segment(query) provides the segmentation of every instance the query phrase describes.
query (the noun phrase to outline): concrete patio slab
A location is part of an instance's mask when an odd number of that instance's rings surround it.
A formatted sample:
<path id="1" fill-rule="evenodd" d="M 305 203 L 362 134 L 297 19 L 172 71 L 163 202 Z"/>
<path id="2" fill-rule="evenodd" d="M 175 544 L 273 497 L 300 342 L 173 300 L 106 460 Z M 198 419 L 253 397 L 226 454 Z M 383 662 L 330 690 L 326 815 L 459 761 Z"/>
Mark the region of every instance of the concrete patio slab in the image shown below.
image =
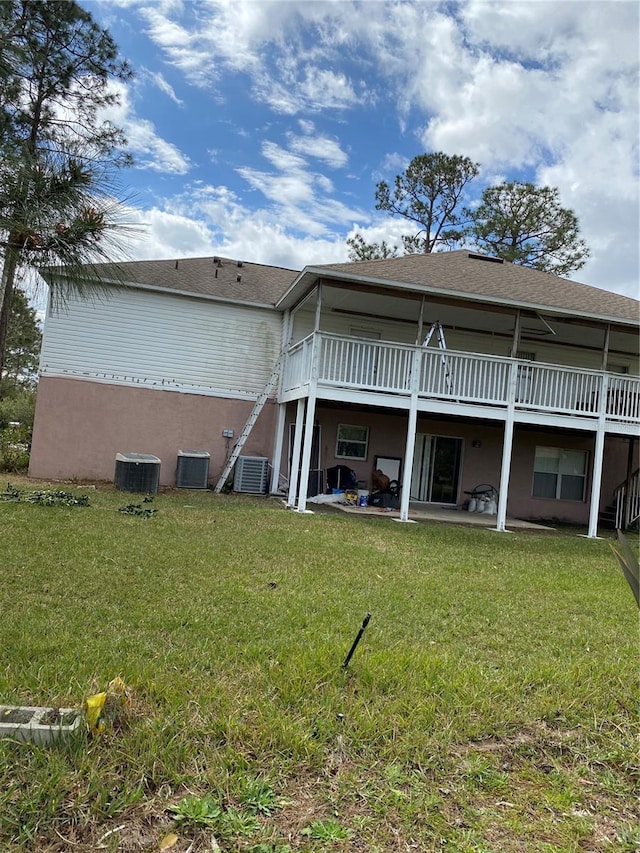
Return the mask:
<path id="1" fill-rule="evenodd" d="M 432 521 L 477 526 L 492 529 L 496 528 L 496 516 L 483 513 L 472 513 L 459 509 L 412 502 L 409 509 L 409 519 L 413 521 Z M 348 514 L 385 517 L 398 520 L 400 516 L 399 510 L 391 510 L 374 507 L 365 507 L 334 503 L 328 503 L 323 506 L 341 511 Z M 532 522 L 508 517 L 506 521 L 506 527 L 512 529 L 527 529 L 553 531 L 555 528 Z"/>

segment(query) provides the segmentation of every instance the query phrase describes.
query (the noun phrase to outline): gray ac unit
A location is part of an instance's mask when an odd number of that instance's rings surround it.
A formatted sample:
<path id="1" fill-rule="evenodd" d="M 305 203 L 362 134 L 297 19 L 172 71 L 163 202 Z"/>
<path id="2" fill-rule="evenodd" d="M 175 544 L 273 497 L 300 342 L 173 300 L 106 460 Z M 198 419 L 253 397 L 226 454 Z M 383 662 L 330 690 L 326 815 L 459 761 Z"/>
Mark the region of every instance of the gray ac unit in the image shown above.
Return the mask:
<path id="1" fill-rule="evenodd" d="M 114 479 L 116 488 L 121 491 L 156 494 L 158 490 L 160 474 L 161 459 L 153 455 L 136 453 L 116 453 L 115 475 Z"/>
<path id="2" fill-rule="evenodd" d="M 235 464 L 233 491 L 254 494 L 264 494 L 267 492 L 268 480 L 269 462 L 268 458 L 258 457 L 239 456 Z"/>
<path id="3" fill-rule="evenodd" d="M 210 454 L 205 451 L 179 450 L 178 454 L 176 474 L 176 487 L 190 489 L 206 489 L 208 485 L 208 478 Z"/>

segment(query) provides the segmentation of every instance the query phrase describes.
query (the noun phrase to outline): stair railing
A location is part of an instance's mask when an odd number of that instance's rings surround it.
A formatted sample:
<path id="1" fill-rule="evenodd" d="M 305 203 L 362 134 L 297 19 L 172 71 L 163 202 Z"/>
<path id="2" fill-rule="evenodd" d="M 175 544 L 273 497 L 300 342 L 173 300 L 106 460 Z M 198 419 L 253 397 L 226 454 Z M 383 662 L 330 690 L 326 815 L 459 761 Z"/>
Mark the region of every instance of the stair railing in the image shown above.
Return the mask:
<path id="1" fill-rule="evenodd" d="M 627 530 L 640 521 L 640 468 L 634 471 L 628 478 L 616 488 L 614 494 L 616 513 L 616 529 L 623 530 Z"/>

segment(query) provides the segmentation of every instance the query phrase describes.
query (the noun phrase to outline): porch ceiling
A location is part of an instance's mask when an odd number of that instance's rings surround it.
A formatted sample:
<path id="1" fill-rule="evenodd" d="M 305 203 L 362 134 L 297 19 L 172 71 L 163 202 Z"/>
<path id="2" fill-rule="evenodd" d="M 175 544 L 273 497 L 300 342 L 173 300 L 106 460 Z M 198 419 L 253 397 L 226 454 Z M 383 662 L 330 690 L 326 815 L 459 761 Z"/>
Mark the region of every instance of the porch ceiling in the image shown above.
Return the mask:
<path id="1" fill-rule="evenodd" d="M 402 296 L 367 288 L 365 297 L 361 290 L 326 284 L 323 289 L 322 302 L 323 314 L 330 313 L 351 317 L 356 326 L 358 322 L 392 320 L 413 325 L 417 331 L 422 297 L 408 293 Z M 423 322 L 425 332 L 431 323 L 439 321 L 446 329 L 479 332 L 512 340 L 517 309 L 489 304 L 484 305 L 429 295 L 425 296 Z M 605 341 L 605 323 L 591 322 L 581 318 L 561 316 L 546 311 L 544 315 L 523 309 L 521 321 L 521 349 L 526 349 L 525 341 L 545 340 L 559 344 L 587 347 L 602 351 Z M 638 336 L 636 330 L 613 327 L 611 331 L 609 347 L 611 353 L 638 355 Z M 315 311 L 314 300 L 309 300 L 302 310 Z"/>

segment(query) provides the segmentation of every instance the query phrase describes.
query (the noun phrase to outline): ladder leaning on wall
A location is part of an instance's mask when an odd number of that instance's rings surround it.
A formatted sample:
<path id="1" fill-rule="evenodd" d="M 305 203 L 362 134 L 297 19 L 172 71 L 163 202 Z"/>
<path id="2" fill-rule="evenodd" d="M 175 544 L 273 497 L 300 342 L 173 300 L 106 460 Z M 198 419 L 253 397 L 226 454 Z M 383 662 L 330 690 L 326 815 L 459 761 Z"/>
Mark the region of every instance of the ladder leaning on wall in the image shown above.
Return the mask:
<path id="1" fill-rule="evenodd" d="M 280 374 L 283 358 L 283 354 L 281 353 L 275 364 L 271 374 L 263 390 L 258 397 L 232 451 L 218 480 L 214 489 L 214 493 L 220 493 L 240 454 L 271 392 L 277 381 Z"/>
<path id="2" fill-rule="evenodd" d="M 438 346 L 442 352 L 441 356 L 447 391 L 450 393 L 453 386 L 452 378 L 445 353 L 447 348 L 445 339 L 444 330 L 440 322 L 436 321 L 431 325 L 423 342 L 423 347 L 427 347 L 435 331 L 437 336 Z"/>

